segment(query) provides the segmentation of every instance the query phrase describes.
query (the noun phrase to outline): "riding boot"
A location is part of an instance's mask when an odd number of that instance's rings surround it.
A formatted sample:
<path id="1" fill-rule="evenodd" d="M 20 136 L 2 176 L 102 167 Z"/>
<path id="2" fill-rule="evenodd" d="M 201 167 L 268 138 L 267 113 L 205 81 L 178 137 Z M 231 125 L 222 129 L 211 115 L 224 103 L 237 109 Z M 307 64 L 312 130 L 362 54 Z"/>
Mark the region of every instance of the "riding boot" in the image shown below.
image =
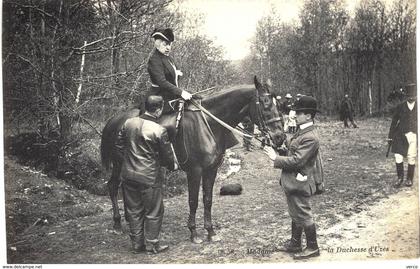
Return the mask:
<path id="1" fill-rule="evenodd" d="M 158 242 L 155 242 L 146 247 L 146 251 L 150 254 L 158 254 L 165 251 L 169 249 L 169 246 L 167 245 L 162 245 Z"/>
<path id="2" fill-rule="evenodd" d="M 291 239 L 286 241 L 278 250 L 284 252 L 294 253 L 301 252 L 302 250 L 302 245 L 301 247 L 302 241 L 303 226 L 298 226 L 293 220 L 292 222 L 292 235 Z"/>
<path id="3" fill-rule="evenodd" d="M 413 181 L 414 175 L 415 165 L 412 165 L 408 164 L 407 175 L 407 181 L 405 182 L 405 186 L 410 187 L 413 185 Z"/>
<path id="4" fill-rule="evenodd" d="M 144 238 L 145 237 L 141 236 L 130 235 L 131 242 L 132 246 L 132 249 L 134 253 L 138 253 L 142 252 L 146 250 L 146 247 L 144 242 Z"/>
<path id="5" fill-rule="evenodd" d="M 404 175 L 404 167 L 403 163 L 396 163 L 397 176 L 397 180 L 395 181 L 394 186 L 396 188 L 401 187 L 399 186 L 403 183 Z"/>
<path id="6" fill-rule="evenodd" d="M 307 242 L 307 246 L 302 252 L 296 253 L 293 258 L 297 260 L 302 259 L 306 259 L 312 257 L 320 256 L 320 253 L 319 248 L 317 242 L 316 233 L 316 229 L 315 224 L 311 224 L 313 225 L 307 226 L 304 229 L 305 233 Z"/>

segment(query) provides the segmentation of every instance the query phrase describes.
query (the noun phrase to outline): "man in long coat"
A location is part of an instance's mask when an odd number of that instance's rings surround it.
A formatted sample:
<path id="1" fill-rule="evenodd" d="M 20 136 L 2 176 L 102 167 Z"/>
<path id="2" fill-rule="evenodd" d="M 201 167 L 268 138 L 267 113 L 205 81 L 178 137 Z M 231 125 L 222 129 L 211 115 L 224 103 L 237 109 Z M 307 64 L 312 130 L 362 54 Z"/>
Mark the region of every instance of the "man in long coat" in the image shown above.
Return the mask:
<path id="1" fill-rule="evenodd" d="M 404 102 L 397 106 L 394 113 L 389 131 L 388 138 L 389 143 L 392 144 L 392 151 L 395 155 L 395 159 L 397 174 L 397 179 L 394 184 L 394 187 L 400 187 L 404 180 L 404 157 L 406 157 L 408 162 L 406 186 L 412 186 L 413 182 L 416 158 L 417 154 L 417 108 L 416 95 L 417 93 L 415 84 L 408 84 L 406 88 L 407 101 Z"/>
<path id="2" fill-rule="evenodd" d="M 353 104 L 351 100 L 348 95 L 349 94 L 345 94 L 344 98 L 341 103 L 340 110 L 340 119 L 344 122 L 344 126 L 345 128 L 349 128 L 348 122 L 347 121 L 349 120 L 353 127 L 356 128 L 357 128 L 357 126 L 354 121 L 353 116 L 354 118 L 354 111 Z"/>

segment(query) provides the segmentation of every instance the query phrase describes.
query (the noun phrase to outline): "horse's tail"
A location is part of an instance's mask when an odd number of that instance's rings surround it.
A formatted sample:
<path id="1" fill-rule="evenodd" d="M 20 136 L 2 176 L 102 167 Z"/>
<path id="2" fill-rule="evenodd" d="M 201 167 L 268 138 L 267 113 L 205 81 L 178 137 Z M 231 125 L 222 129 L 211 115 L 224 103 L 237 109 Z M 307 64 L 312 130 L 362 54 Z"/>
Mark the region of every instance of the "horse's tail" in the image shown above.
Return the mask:
<path id="1" fill-rule="evenodd" d="M 121 127 L 127 119 L 139 115 L 139 109 L 133 109 L 124 113 L 116 115 L 109 120 L 105 126 L 102 132 L 100 152 L 101 152 L 101 159 L 102 165 L 105 169 L 109 170 L 111 167 L 111 165 L 116 157 L 115 152 L 115 143 L 117 138 L 118 132 Z"/>
<path id="2" fill-rule="evenodd" d="M 113 131 L 111 127 L 113 127 L 112 121 L 113 123 L 113 117 L 112 119 L 108 121 L 104 128 L 102 132 L 101 141 L 100 151 L 101 153 L 101 158 L 102 166 L 107 170 L 111 169 L 112 157 L 112 153 L 114 146 L 114 138 L 116 138 L 112 135 Z"/>

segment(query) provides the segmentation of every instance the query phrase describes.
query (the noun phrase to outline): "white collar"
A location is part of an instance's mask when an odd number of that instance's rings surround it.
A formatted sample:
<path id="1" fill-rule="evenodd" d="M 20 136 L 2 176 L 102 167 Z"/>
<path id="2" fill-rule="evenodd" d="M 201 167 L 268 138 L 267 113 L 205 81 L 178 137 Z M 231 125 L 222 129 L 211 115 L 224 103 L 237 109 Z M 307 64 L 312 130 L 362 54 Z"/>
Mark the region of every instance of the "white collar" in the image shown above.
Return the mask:
<path id="1" fill-rule="evenodd" d="M 302 130 L 313 125 L 313 121 L 309 121 L 311 122 L 304 123 L 299 126 L 300 129 Z"/>
<path id="2" fill-rule="evenodd" d="M 413 102 L 408 102 L 407 100 L 407 105 L 410 110 L 414 110 L 413 109 L 415 105 L 415 101 Z"/>

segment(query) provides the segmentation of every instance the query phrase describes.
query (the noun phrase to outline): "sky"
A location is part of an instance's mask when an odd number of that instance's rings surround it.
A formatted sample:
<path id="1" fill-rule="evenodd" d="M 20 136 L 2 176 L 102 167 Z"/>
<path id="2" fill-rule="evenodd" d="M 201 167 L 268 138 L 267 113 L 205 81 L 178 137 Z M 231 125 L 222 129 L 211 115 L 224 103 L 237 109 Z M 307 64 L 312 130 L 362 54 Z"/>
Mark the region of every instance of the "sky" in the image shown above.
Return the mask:
<path id="1" fill-rule="evenodd" d="M 287 22 L 298 19 L 299 12 L 303 4 L 304 0 L 183 0 L 180 7 L 189 11 L 203 13 L 205 22 L 202 31 L 218 45 L 225 47 L 226 59 L 235 60 L 244 58 L 250 52 L 250 41 L 254 34 L 258 20 L 264 16 L 269 14 L 272 9 L 275 9 L 281 20 Z M 353 10 L 360 0 L 346 0 L 346 5 L 349 10 Z"/>
<path id="2" fill-rule="evenodd" d="M 302 3 L 302 0 L 209 0 L 187 0 L 183 2 L 182 7 L 194 12 L 195 11 L 204 14 L 205 18 L 204 33 L 217 44 L 225 47 L 226 57 L 231 60 L 243 59 L 249 52 L 250 41 L 254 34 L 258 20 L 262 17 L 269 14 L 271 8 L 275 8 L 278 12 L 282 20 L 289 21 L 298 16 L 299 9 Z"/>

